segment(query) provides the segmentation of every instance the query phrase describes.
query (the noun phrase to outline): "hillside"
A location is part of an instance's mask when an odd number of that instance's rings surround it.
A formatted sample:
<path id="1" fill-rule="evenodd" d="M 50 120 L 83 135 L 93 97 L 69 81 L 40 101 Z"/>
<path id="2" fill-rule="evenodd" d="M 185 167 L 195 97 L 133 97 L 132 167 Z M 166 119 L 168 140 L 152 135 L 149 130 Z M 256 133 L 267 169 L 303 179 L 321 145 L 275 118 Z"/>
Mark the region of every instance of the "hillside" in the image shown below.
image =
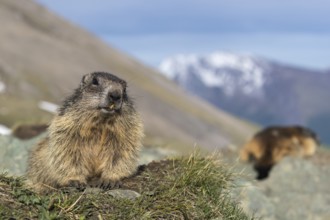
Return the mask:
<path id="1" fill-rule="evenodd" d="M 1 42 L 0 47 L 0 124 L 10 127 L 18 123 L 49 122 L 52 115 L 39 109 L 37 104 L 41 101 L 48 101 L 58 104 L 79 84 L 80 79 L 83 74 L 94 71 L 106 71 L 114 73 L 127 80 L 129 87 L 129 93 L 134 99 L 143 117 L 147 136 L 146 140 L 147 144 L 157 144 L 161 143 L 182 144 L 191 147 L 195 144 L 212 149 L 232 144 L 239 144 L 252 134 L 255 130 L 255 126 L 238 119 L 223 111 L 218 110 L 205 102 L 188 94 L 154 70 L 140 63 L 134 59 L 107 45 L 89 33 L 49 12 L 43 7 L 30 0 L 23 1 L 15 0 L 1 0 L 0 5 L 0 38 Z"/>
<path id="2" fill-rule="evenodd" d="M 326 100 L 330 100 L 330 94 L 328 90 L 328 86 L 330 82 L 330 74 L 325 71 L 307 69 L 280 63 L 256 56 L 223 52 L 217 52 L 205 55 L 177 55 L 164 60 L 160 66 L 160 70 L 169 78 L 175 81 L 185 89 L 203 98 L 218 107 L 234 114 L 238 116 L 265 126 L 275 124 L 301 124 L 313 128 L 321 137 L 322 142 L 326 143 L 330 143 L 330 136 L 328 132 L 330 119 L 330 104 Z"/>

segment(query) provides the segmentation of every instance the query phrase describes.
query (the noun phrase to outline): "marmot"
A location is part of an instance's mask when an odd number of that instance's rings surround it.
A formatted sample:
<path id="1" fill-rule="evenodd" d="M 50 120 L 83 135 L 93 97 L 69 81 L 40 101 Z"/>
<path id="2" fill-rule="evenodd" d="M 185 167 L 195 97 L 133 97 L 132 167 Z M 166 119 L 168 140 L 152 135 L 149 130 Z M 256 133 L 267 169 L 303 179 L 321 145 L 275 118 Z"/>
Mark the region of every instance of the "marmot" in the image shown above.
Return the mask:
<path id="1" fill-rule="evenodd" d="M 106 188 L 111 187 L 114 183 L 125 177 L 132 175 L 137 170 L 137 160 L 143 134 L 143 126 L 139 115 L 135 109 L 132 101 L 126 91 L 126 82 L 116 76 L 109 73 L 101 72 L 95 72 L 83 76 L 79 87 L 75 90 L 73 94 L 66 99 L 48 128 L 48 136 L 37 145 L 30 153 L 28 161 L 27 176 L 27 184 L 34 190 L 38 192 L 44 192 L 50 189 L 71 186 L 79 188 L 83 188 L 87 186 Z"/>
<path id="2" fill-rule="evenodd" d="M 47 130 L 48 126 L 49 125 L 43 124 L 23 124 L 16 126 L 13 130 L 12 135 L 20 139 L 25 140 L 30 139 L 39 135 Z"/>
<path id="3" fill-rule="evenodd" d="M 240 159 L 243 161 L 248 161 L 254 163 L 254 168 L 258 174 L 257 179 L 263 179 L 268 177 L 270 171 L 273 166 L 280 161 L 283 157 L 287 156 L 291 156 L 306 157 L 311 156 L 315 153 L 316 149 L 320 144 L 317 136 L 311 129 L 300 126 L 271 126 L 273 127 L 268 127 L 254 135 L 254 137 L 243 146 L 240 152 Z"/>

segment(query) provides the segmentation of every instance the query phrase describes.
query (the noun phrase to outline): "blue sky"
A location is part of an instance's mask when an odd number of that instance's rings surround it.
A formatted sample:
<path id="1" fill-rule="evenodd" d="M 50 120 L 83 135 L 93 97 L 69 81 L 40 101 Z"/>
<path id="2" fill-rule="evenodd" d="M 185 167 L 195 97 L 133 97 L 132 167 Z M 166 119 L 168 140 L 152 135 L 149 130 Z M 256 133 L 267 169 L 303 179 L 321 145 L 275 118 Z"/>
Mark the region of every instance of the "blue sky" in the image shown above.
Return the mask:
<path id="1" fill-rule="evenodd" d="M 152 66 L 157 66 L 161 60 L 169 56 L 180 53 L 191 53 L 204 54 L 220 50 L 258 55 L 284 62 L 311 68 L 330 68 L 330 1 L 325 0 L 210 0 L 96 0 L 37 0 L 56 13 L 94 33 L 113 46 L 130 54 Z"/>

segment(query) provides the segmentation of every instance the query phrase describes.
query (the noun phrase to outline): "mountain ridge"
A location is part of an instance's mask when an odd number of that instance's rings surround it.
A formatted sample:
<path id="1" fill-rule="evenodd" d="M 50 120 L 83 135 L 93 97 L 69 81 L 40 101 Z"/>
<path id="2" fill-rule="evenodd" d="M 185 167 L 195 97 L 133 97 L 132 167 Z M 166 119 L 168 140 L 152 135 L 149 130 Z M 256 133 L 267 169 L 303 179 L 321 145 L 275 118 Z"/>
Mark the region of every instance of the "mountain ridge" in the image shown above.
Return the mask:
<path id="1" fill-rule="evenodd" d="M 242 118 L 256 122 L 264 126 L 275 124 L 300 124 L 312 127 L 320 134 L 322 140 L 327 143 L 330 143 L 330 136 L 325 132 L 329 128 L 328 123 L 330 120 L 330 104 L 325 100 L 329 100 L 330 96 L 327 88 L 330 82 L 330 75 L 324 70 L 312 70 L 281 63 L 252 55 L 244 55 L 226 52 L 215 52 L 210 54 L 202 55 L 191 54 L 174 56 L 167 58 L 160 64 L 159 69 L 166 76 L 188 91 L 208 101 L 214 105 Z"/>

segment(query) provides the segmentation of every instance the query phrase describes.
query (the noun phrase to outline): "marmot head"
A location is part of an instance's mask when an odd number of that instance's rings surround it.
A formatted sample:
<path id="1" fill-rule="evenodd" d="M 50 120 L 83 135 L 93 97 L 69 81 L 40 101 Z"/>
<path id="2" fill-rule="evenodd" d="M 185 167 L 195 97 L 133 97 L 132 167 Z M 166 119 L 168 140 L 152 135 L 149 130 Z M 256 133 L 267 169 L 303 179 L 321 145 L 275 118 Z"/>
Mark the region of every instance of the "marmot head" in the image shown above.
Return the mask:
<path id="1" fill-rule="evenodd" d="M 70 107 L 77 108 L 82 108 L 85 110 L 98 111 L 100 114 L 109 116 L 114 115 L 121 112 L 122 108 L 126 105 L 130 104 L 126 91 L 127 85 L 125 81 L 114 75 L 109 73 L 103 72 L 93 72 L 95 73 L 90 73 L 83 76 L 79 87 L 76 89 L 74 94 L 66 99 L 63 106 L 60 109 L 60 115 L 63 115 Z"/>
<path id="2" fill-rule="evenodd" d="M 116 76 L 109 73 L 101 72 L 95 72 L 83 76 L 82 80 L 80 85 L 82 93 L 82 99 L 87 101 L 83 103 L 88 108 L 96 109 L 105 114 L 113 114 L 120 111 L 122 107 L 123 103 L 127 98 L 126 89 L 126 82 Z"/>

